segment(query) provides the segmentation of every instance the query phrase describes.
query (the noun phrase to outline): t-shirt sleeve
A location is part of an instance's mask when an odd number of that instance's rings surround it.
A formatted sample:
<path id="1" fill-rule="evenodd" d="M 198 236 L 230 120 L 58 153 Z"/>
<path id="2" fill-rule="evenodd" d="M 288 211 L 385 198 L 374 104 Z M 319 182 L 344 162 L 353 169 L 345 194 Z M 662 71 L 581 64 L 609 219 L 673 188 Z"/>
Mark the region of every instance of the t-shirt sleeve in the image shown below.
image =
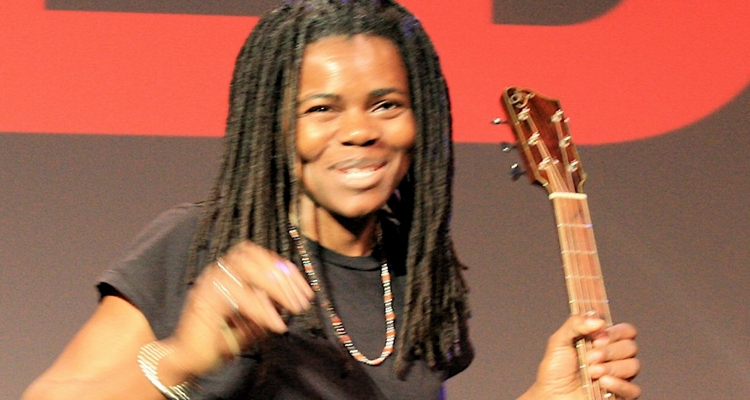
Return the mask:
<path id="1" fill-rule="evenodd" d="M 144 314 L 157 338 L 162 339 L 171 335 L 179 319 L 188 288 L 185 279 L 188 268 L 188 255 L 200 214 L 200 205 L 189 204 L 176 207 L 162 214 L 153 221 L 140 233 L 123 258 L 101 276 L 97 286 L 102 296 L 116 293 L 130 302 Z"/>

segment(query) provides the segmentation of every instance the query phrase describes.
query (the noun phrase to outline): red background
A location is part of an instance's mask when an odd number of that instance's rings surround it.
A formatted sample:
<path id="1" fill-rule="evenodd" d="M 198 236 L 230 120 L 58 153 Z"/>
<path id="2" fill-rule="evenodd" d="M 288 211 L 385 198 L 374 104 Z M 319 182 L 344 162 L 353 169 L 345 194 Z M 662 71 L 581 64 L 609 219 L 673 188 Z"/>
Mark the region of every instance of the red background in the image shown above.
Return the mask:
<path id="1" fill-rule="evenodd" d="M 526 86 L 563 101 L 578 143 L 605 143 L 649 137 L 684 127 L 714 112 L 747 87 L 750 75 L 748 7 L 746 0 L 724 0 L 719 2 L 626 0 L 595 20 L 568 26 L 530 26 L 492 24 L 492 3 L 486 0 L 434 1 L 407 0 L 403 3 L 419 16 L 437 44 L 453 95 L 456 140 L 467 142 L 493 142 L 508 138 L 486 124 L 499 114 L 498 96 L 507 85 Z M 3 44 L 0 101 L 0 132 L 85 133 L 143 135 L 219 136 L 223 133 L 228 83 L 236 51 L 258 18 L 247 17 L 64 11 L 46 10 L 42 0 L 6 0 L 0 19 L 0 35 Z"/>

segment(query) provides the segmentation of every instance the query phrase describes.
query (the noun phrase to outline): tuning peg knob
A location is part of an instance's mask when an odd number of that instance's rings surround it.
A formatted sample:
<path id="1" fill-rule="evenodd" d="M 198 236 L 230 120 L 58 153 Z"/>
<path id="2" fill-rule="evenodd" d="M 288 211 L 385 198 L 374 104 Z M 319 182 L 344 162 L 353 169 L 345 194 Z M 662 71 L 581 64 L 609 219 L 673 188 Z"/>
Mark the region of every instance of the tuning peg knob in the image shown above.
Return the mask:
<path id="1" fill-rule="evenodd" d="M 518 147 L 513 143 L 506 142 L 502 142 L 500 143 L 501 149 L 504 153 L 508 153 L 516 149 Z"/>
<path id="2" fill-rule="evenodd" d="M 508 122 L 500 118 L 496 118 L 492 120 L 491 123 L 495 125 L 505 124 Z"/>
<path id="3" fill-rule="evenodd" d="M 516 181 L 526 174 L 525 173 L 525 172 L 521 166 L 517 163 L 516 163 L 511 166 L 510 172 L 511 176 L 511 177 L 513 181 Z"/>

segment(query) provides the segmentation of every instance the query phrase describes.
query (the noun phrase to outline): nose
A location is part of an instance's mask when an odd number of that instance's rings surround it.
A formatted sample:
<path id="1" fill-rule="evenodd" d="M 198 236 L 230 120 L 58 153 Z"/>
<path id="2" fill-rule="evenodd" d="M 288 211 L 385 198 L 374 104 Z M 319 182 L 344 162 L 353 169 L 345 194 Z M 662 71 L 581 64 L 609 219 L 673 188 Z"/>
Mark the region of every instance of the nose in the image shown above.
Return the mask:
<path id="1" fill-rule="evenodd" d="M 368 115 L 367 111 L 353 110 L 348 112 L 343 116 L 339 131 L 340 142 L 344 145 L 351 146 L 370 146 L 377 142 L 381 134 L 377 124 L 373 119 L 374 117 Z"/>

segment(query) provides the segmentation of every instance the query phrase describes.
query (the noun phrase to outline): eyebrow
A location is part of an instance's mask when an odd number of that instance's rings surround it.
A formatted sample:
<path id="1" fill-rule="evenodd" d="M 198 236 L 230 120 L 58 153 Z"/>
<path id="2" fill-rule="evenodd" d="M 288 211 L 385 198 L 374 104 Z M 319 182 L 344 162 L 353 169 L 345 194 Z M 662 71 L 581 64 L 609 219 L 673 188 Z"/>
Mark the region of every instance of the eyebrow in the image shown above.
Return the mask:
<path id="1" fill-rule="evenodd" d="M 302 99 L 297 100 L 296 104 L 300 104 L 305 102 L 317 99 L 321 99 L 338 100 L 340 99 L 340 96 L 335 94 L 329 93 L 317 93 L 306 97 Z"/>
<path id="2" fill-rule="evenodd" d="M 376 98 L 384 96 L 389 94 L 394 93 L 405 95 L 408 95 L 408 93 L 393 87 L 389 88 L 383 88 L 374 90 L 370 92 L 369 97 L 374 98 Z"/>

